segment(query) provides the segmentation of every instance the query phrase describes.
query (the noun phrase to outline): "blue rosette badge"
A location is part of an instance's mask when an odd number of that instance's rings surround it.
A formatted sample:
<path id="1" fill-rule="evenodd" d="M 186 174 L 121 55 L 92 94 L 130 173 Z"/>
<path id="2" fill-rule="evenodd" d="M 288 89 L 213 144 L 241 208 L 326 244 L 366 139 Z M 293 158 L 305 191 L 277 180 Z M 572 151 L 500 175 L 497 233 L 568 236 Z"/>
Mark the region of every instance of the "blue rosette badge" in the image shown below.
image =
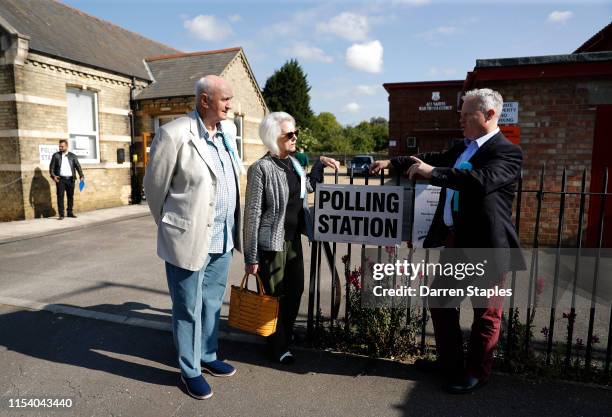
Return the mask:
<path id="1" fill-rule="evenodd" d="M 474 168 L 473 167 L 471 163 L 467 161 L 465 161 L 460 163 L 457 167 L 457 169 L 461 169 L 465 170 L 470 171 Z M 459 191 L 454 191 L 457 193 L 454 197 L 453 206 L 453 210 L 454 212 L 458 212 L 459 206 Z"/>

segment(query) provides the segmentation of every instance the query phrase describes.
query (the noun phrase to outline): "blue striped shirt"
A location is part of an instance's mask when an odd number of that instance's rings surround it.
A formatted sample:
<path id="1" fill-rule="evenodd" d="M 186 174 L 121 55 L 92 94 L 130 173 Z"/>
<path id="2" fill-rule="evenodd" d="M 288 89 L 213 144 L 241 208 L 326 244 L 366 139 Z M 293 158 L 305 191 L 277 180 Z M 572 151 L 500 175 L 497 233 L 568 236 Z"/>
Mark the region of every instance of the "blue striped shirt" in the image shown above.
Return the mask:
<path id="1" fill-rule="evenodd" d="M 204 140 L 207 144 L 206 148 L 214 165 L 214 169 L 217 179 L 215 199 L 216 200 L 214 221 L 209 249 L 208 253 L 226 253 L 234 248 L 233 236 L 235 227 L 235 221 L 234 214 L 236 207 L 237 186 L 235 178 L 234 166 L 231 159 L 231 155 L 224 143 L 221 124 L 217 123 L 217 131 L 212 139 L 198 113 L 198 123 L 200 138 Z"/>

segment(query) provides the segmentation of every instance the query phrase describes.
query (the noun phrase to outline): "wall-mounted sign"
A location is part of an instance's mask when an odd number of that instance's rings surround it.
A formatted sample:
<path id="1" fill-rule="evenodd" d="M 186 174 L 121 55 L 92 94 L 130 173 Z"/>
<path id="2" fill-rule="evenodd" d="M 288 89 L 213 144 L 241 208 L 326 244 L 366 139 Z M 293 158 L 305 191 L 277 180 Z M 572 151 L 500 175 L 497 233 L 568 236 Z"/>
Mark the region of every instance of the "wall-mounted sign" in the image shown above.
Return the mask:
<path id="1" fill-rule="evenodd" d="M 412 233 L 412 243 L 414 248 L 422 248 L 424 240 L 431 226 L 438 203 L 441 188 L 439 187 L 424 183 L 417 183 L 415 188 L 414 211 L 414 217 Z"/>
<path id="2" fill-rule="evenodd" d="M 499 127 L 501 131 L 508 140 L 515 144 L 520 144 L 520 126 L 518 125 L 503 125 Z"/>
<path id="3" fill-rule="evenodd" d="M 39 146 L 40 164 L 44 166 L 49 166 L 51 159 L 52 155 L 60 150 L 58 145 L 56 145 L 40 144 Z"/>
<path id="4" fill-rule="evenodd" d="M 451 111 L 453 108 L 453 106 L 448 104 L 444 101 L 440 101 L 441 96 L 439 91 L 433 91 L 431 97 L 431 101 L 426 102 L 425 106 L 419 106 L 418 109 L 420 111 Z"/>
<path id="5" fill-rule="evenodd" d="M 499 119 L 498 124 L 507 124 L 509 125 L 518 124 L 518 108 L 519 102 L 504 102 L 503 107 L 502 113 Z"/>

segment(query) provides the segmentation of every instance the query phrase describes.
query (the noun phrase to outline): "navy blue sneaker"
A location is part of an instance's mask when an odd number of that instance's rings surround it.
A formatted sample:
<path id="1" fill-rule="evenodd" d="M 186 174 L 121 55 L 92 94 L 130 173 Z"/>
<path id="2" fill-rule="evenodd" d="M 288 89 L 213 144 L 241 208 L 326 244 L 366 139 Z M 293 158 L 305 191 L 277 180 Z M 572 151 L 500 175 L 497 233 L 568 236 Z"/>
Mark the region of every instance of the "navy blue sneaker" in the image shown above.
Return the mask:
<path id="1" fill-rule="evenodd" d="M 236 369 L 231 365 L 225 362 L 219 360 L 215 360 L 210 362 L 202 362 L 202 370 L 214 376 L 219 377 L 230 377 L 236 373 Z"/>
<path id="2" fill-rule="evenodd" d="M 181 375 L 181 379 L 186 388 L 189 395 L 199 400 L 203 400 L 212 397 L 213 393 L 211 388 L 202 375 L 192 378 L 187 378 Z"/>

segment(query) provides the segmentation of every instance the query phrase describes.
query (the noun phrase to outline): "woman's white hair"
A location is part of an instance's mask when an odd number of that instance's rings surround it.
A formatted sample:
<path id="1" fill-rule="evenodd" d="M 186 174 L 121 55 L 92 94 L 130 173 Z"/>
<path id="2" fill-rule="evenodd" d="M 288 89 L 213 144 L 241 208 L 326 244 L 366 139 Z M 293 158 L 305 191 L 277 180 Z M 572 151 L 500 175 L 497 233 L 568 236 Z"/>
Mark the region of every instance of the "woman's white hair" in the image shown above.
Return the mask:
<path id="1" fill-rule="evenodd" d="M 462 98 L 464 102 L 469 98 L 475 97 L 479 109 L 482 113 L 486 114 L 488 110 L 493 109 L 497 118 L 499 118 L 501 115 L 503 107 L 503 99 L 500 93 L 491 89 L 487 88 L 481 89 L 474 89 L 466 92 Z"/>
<path id="2" fill-rule="evenodd" d="M 265 116 L 259 127 L 259 134 L 263 143 L 271 154 L 278 155 L 280 151 L 278 147 L 277 140 L 281 133 L 281 124 L 286 121 L 291 122 L 295 127 L 295 119 L 289 114 L 285 112 L 272 112 Z"/>

